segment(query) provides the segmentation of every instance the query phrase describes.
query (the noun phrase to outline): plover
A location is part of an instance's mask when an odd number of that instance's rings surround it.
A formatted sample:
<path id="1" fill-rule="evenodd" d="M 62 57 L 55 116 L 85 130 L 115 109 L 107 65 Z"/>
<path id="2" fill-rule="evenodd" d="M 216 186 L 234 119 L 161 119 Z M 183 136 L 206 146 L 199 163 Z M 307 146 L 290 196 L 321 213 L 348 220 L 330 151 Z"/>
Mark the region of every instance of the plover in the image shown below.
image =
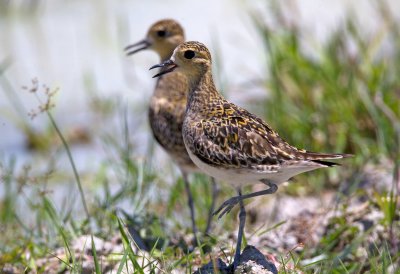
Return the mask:
<path id="1" fill-rule="evenodd" d="M 221 217 L 232 209 L 236 204 L 240 204 L 238 239 L 232 268 L 235 269 L 239 261 L 241 244 L 246 216 L 243 200 L 257 196 L 275 193 L 280 183 L 287 181 L 292 177 L 301 173 L 325 167 L 330 167 L 338 164 L 326 160 L 348 157 L 348 154 L 330 154 L 310 152 L 293 146 L 284 141 L 269 125 L 257 116 L 238 106 L 226 100 L 216 89 L 213 81 L 211 67 L 211 53 L 202 43 L 190 41 L 178 46 L 169 60 L 155 66 L 151 68 L 162 68 L 161 72 L 153 77 L 157 77 L 173 71 L 186 75 L 189 85 L 189 94 L 183 128 L 183 139 L 189 155 L 193 162 L 206 173 L 217 179 L 228 183 L 237 189 L 238 195 L 224 202 L 216 212 Z M 241 193 L 242 186 L 260 182 L 266 184 L 269 189 L 243 195 Z"/>
<path id="2" fill-rule="evenodd" d="M 150 101 L 149 112 L 149 120 L 153 135 L 157 141 L 166 151 L 179 167 L 181 171 L 187 194 L 191 217 L 192 227 L 195 237 L 198 231 L 195 220 L 195 214 L 192 196 L 188 179 L 188 174 L 194 172 L 202 172 L 191 160 L 187 152 L 183 141 L 182 132 L 182 126 L 187 102 L 188 86 L 186 76 L 181 73 L 174 73 L 158 78 L 155 89 Z M 149 29 L 147 33 L 146 38 L 125 48 L 126 54 L 131 55 L 145 49 L 150 49 L 156 52 L 162 61 L 168 60 L 177 46 L 185 40 L 184 31 L 180 24 L 174 20 L 170 19 L 166 19 L 155 22 Z M 206 235 L 210 232 L 212 216 L 218 191 L 217 186 L 212 177 L 212 201 L 205 230 Z"/>

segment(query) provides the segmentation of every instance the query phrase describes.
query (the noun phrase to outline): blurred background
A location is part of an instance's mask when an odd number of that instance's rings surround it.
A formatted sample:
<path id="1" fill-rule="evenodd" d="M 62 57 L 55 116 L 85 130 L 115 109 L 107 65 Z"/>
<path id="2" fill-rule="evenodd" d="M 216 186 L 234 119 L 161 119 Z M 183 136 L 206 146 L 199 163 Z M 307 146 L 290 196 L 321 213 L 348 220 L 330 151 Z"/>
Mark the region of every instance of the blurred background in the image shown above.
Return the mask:
<path id="1" fill-rule="evenodd" d="M 30 122 L 27 113 L 38 105 L 36 99 L 21 91 L 21 87 L 29 85 L 33 78 L 53 88 L 61 88 L 54 100 L 56 107 L 53 111 L 55 118 L 65 130 L 78 127 L 88 131 L 92 131 L 94 117 L 91 105 L 95 99 L 119 100 L 133 109 L 139 109 L 130 122 L 141 127 L 145 134 L 137 133 L 141 144 L 147 131 L 141 118 L 146 117 L 145 107 L 154 85 L 154 80 L 148 68 L 159 61 L 154 53 L 146 52 L 130 57 L 124 56 L 123 47 L 144 37 L 150 24 L 161 18 L 175 18 L 185 27 L 187 39 L 200 41 L 209 46 L 215 56 L 217 82 L 220 89 L 226 90 L 226 96 L 241 105 L 252 96 L 267 98 L 268 92 L 263 86 L 245 85 L 249 83 L 258 83 L 269 74 L 267 64 L 268 54 L 252 21 L 255 15 L 272 24 L 274 20 L 269 13 L 275 9 L 269 1 L 230 1 L 187 3 L 183 1 L 175 1 L 168 3 L 133 1 L 121 1 L 117 3 L 110 1 L 57 1 L 53 2 L 39 1 L 2 1 L 1 16 L 1 34 L 2 90 L 0 94 L 1 120 L 0 150 L 4 157 L 15 155 L 28 158 L 31 151 L 26 150 L 27 137 L 21 126 L 25 121 L 34 130 L 45 130 L 47 123 L 46 117 L 40 116 Z M 295 23 L 305 28 L 300 41 L 309 54 L 318 58 L 318 49 L 351 14 L 365 35 L 372 35 L 381 29 L 384 18 L 380 18 L 378 6 L 374 1 L 338 1 L 322 4 L 318 1 L 288 1 L 281 10 L 289 23 Z M 398 18 L 400 11 L 398 1 L 386 1 L 391 12 Z M 15 106 L 15 97 L 18 97 L 24 112 Z M 10 84 L 16 94 L 9 95 Z M 107 126 L 112 127 L 113 123 L 107 121 Z M 277 25 L 277 31 L 285 27 Z M 80 157 L 88 155 L 86 150 Z"/>
<path id="2" fill-rule="evenodd" d="M 350 197 L 360 189 L 377 191 L 383 198 L 392 197 L 388 206 L 388 227 L 393 227 L 397 200 L 400 130 L 400 2 L 394 0 L 378 1 L 320 1 L 316 0 L 266 1 L 212 0 L 196 1 L 113 1 L 109 0 L 89 1 L 9 1 L 0 1 L 0 208 L 6 233 L 24 218 L 25 226 L 42 227 L 40 208 L 44 196 L 51 201 L 63 222 L 67 223 L 76 216 L 84 216 L 69 157 L 58 133 L 42 106 L 50 99 L 52 118 L 68 144 L 87 197 L 90 211 L 98 219 L 97 226 L 103 232 L 100 211 L 123 208 L 128 212 L 155 212 L 167 202 L 166 226 L 177 230 L 189 227 L 185 203 L 178 198 L 183 187 L 177 171 L 167 156 L 153 141 L 147 121 L 147 106 L 155 84 L 150 67 L 160 61 L 154 52 L 146 51 L 127 57 L 122 48 L 144 38 L 150 25 L 163 18 L 174 18 L 183 25 L 188 40 L 197 40 L 207 45 L 213 54 L 214 76 L 217 86 L 227 98 L 262 117 L 289 142 L 310 150 L 356 154 L 354 159 L 347 161 L 342 168 L 299 176 L 294 185 L 285 186 L 284 192 L 292 197 L 315 196 L 319 206 L 326 198 L 322 194 L 341 191 Z M 202 194 L 207 195 L 209 188 L 207 178 L 196 176 Z M 10 243 L 3 238 L 4 252 L 12 249 Z M 208 198 L 196 204 L 201 209 L 209 203 Z M 229 188 L 222 193 L 234 193 Z"/>

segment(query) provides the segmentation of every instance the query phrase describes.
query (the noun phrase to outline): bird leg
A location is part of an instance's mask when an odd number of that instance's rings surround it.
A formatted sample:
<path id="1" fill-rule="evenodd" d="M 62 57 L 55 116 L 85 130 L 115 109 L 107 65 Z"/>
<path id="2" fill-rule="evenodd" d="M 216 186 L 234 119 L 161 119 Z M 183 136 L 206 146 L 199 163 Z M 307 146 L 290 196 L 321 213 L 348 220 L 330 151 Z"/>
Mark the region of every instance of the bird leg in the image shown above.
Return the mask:
<path id="1" fill-rule="evenodd" d="M 213 215 L 215 209 L 215 205 L 217 197 L 219 193 L 219 189 L 217 184 L 214 178 L 212 177 L 211 176 L 212 190 L 212 198 L 211 205 L 209 209 L 209 211 L 206 228 L 205 231 L 205 235 L 208 235 L 211 228 L 211 223 Z"/>
<path id="2" fill-rule="evenodd" d="M 242 199 L 238 202 L 240 203 L 239 222 L 239 226 L 237 239 L 237 243 L 234 257 L 233 266 L 233 271 L 235 270 L 238 265 L 240 261 L 241 247 L 244 230 L 246 219 L 246 213 L 243 201 L 243 199 Z M 238 197 L 242 197 L 241 191 L 239 187 L 238 190 Z"/>
<path id="3" fill-rule="evenodd" d="M 244 200 L 250 198 L 263 195 L 272 194 L 276 192 L 278 188 L 276 184 L 263 180 L 261 181 L 269 186 L 269 188 L 265 190 L 252 193 L 248 194 L 235 196 L 227 200 L 215 211 L 213 215 L 218 215 L 218 219 L 222 218 L 225 214 L 229 213 L 235 205 Z"/>
<path id="4" fill-rule="evenodd" d="M 196 243 L 195 243 L 196 245 L 199 244 L 197 236 L 198 230 L 195 221 L 195 215 L 193 199 L 189 183 L 187 174 L 184 172 L 182 172 L 183 180 L 185 185 L 185 189 L 187 193 L 189 209 L 190 209 L 191 219 L 193 232 L 194 234 L 194 239 Z"/>

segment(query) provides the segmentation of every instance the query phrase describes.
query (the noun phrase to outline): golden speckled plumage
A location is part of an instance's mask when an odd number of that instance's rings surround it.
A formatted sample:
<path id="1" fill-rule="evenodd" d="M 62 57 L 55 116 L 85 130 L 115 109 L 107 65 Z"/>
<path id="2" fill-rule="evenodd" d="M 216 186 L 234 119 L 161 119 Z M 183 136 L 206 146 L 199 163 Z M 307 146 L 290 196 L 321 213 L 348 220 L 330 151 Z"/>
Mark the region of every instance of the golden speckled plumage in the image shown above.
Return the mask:
<path id="1" fill-rule="evenodd" d="M 182 173 L 185 189 L 188 196 L 188 203 L 191 215 L 192 228 L 195 236 L 195 242 L 198 243 L 196 234 L 198 232 L 195 220 L 195 214 L 193 200 L 188 180 L 188 173 L 201 171 L 193 162 L 187 152 L 183 139 L 182 132 L 182 128 L 187 102 L 187 97 L 189 89 L 189 84 L 185 75 L 181 73 L 176 73 L 172 74 L 165 74 L 157 80 L 155 89 L 150 101 L 149 110 L 149 120 L 153 135 L 158 142 L 178 165 Z M 146 38 L 139 42 L 129 46 L 125 49 L 129 55 L 145 49 L 152 49 L 157 53 L 162 61 L 169 59 L 177 46 L 184 41 L 184 32 L 180 24 L 173 20 L 169 19 L 159 21 L 152 25 L 148 31 Z M 212 177 L 212 196 L 207 223 L 205 230 L 205 234 L 209 234 L 211 227 L 212 214 L 214 211 L 215 200 L 218 194 L 218 187 Z M 159 73 L 165 73 L 166 71 L 163 67 Z"/>
<path id="2" fill-rule="evenodd" d="M 182 126 L 186 109 L 188 86 L 185 76 L 180 73 L 174 74 L 167 74 L 160 77 L 157 82 L 155 90 L 150 102 L 149 111 L 149 118 L 150 124 L 154 137 L 158 142 L 168 153 L 179 166 L 186 172 L 198 171 L 197 167 L 192 162 L 187 152 L 183 141 L 182 130 Z"/>
<path id="3" fill-rule="evenodd" d="M 188 90 L 189 87 L 186 76 L 181 73 L 175 73 L 173 74 L 167 74 L 157 79 L 157 81 L 154 92 L 150 100 L 149 111 L 149 120 L 153 135 L 157 141 L 167 152 L 185 173 L 189 173 L 195 171 L 199 171 L 192 161 L 187 153 L 183 140 L 182 133 L 182 126 L 186 107 Z M 152 49 L 157 53 L 163 62 L 172 56 L 173 51 L 180 43 L 184 42 L 184 31 L 180 24 L 174 20 L 170 19 L 163 19 L 153 24 L 149 29 L 145 39 L 133 45 L 127 47 L 128 54 L 132 54 L 144 49 Z M 143 48 L 134 49 L 142 44 Z"/>
<path id="4" fill-rule="evenodd" d="M 292 146 L 286 142 L 261 119 L 244 109 L 229 102 L 218 93 L 213 82 L 211 70 L 211 56 L 207 48 L 199 42 L 187 42 L 178 46 L 169 60 L 152 68 L 161 67 L 165 70 L 157 76 L 166 74 L 175 70 L 186 75 L 189 86 L 188 102 L 182 130 L 184 142 L 189 155 L 193 162 L 206 173 L 213 177 L 237 187 L 238 196 L 233 197 L 224 202 L 215 213 L 221 217 L 227 213 L 236 205 L 240 204 L 239 225 L 236 249 L 232 266 L 233 273 L 240 262 L 241 245 L 246 218 L 246 213 L 243 200 L 263 195 L 274 194 L 277 190 L 277 184 L 281 183 L 298 174 L 319 168 L 336 165 L 324 160 L 342 158 L 348 156 L 344 154 L 326 154 L 309 152 Z M 242 195 L 241 186 L 246 184 L 264 182 L 269 188 L 264 190 Z"/>
<path id="5" fill-rule="evenodd" d="M 343 154 L 327 154 L 310 152 L 296 148 L 285 141 L 264 121 L 246 110 L 229 102 L 218 93 L 213 82 L 211 71 L 211 57 L 209 52 L 203 44 L 196 42 L 187 42 L 180 45 L 175 51 L 171 59 L 178 68 L 175 73 L 184 73 L 188 78 L 190 89 L 186 115 L 183 125 L 183 135 L 186 147 L 193 161 L 208 174 L 222 180 L 230 180 L 227 182 L 237 186 L 248 183 L 253 183 L 264 179 L 274 183 L 281 183 L 300 173 L 323 167 L 336 165 L 323 160 L 342 158 L 348 156 Z M 189 59 L 184 56 L 186 51 L 193 51 L 195 56 Z"/>

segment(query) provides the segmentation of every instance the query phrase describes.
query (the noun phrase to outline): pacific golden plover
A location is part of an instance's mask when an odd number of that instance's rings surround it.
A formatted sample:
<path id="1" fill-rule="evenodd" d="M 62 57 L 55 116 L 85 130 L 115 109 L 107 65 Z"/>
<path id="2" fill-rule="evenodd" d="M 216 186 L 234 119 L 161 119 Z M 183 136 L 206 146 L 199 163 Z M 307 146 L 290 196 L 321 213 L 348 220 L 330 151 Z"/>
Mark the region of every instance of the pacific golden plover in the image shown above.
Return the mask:
<path id="1" fill-rule="evenodd" d="M 149 120 L 153 135 L 157 141 L 167 152 L 180 168 L 182 174 L 186 189 L 191 216 L 192 227 L 195 237 L 198 231 L 195 221 L 195 215 L 192 195 L 190 189 L 188 179 L 188 173 L 197 172 L 201 172 L 189 157 L 184 144 L 182 134 L 182 127 L 186 106 L 189 87 L 187 81 L 186 76 L 181 73 L 175 73 L 160 77 L 157 81 L 154 92 L 150 100 L 149 113 Z M 131 55 L 142 50 L 149 49 L 154 50 L 159 56 L 162 61 L 166 61 L 172 55 L 173 51 L 180 43 L 184 42 L 184 31 L 180 24 L 174 20 L 168 19 L 164 19 L 153 24 L 147 32 L 146 38 L 125 48 L 128 55 Z M 210 230 L 213 211 L 218 190 L 214 178 L 211 178 L 212 182 L 212 203 L 209 212 L 205 233 L 207 235 Z"/>
<path id="2" fill-rule="evenodd" d="M 298 174 L 320 168 L 338 165 L 324 160 L 335 159 L 351 156 L 346 154 L 328 154 L 311 152 L 293 147 L 285 141 L 263 120 L 244 109 L 226 100 L 216 89 L 213 81 L 211 67 L 211 55 L 208 49 L 202 44 L 198 42 L 187 42 L 178 46 L 170 59 L 151 68 L 161 67 L 163 70 L 153 77 L 158 77 L 174 70 L 187 76 L 189 85 L 189 94 L 186 113 L 183 125 L 183 137 L 186 148 L 192 161 L 206 173 L 219 180 L 224 181 L 236 187 L 238 195 L 224 202 L 215 213 L 221 217 L 232 209 L 236 204 L 240 204 L 238 240 L 233 265 L 234 270 L 239 262 L 241 243 L 246 216 L 246 214 L 242 200 L 262 195 L 275 193 L 279 184 Z M 260 182 L 270 186 L 265 190 L 243 195 L 241 193 L 241 186 Z"/>

